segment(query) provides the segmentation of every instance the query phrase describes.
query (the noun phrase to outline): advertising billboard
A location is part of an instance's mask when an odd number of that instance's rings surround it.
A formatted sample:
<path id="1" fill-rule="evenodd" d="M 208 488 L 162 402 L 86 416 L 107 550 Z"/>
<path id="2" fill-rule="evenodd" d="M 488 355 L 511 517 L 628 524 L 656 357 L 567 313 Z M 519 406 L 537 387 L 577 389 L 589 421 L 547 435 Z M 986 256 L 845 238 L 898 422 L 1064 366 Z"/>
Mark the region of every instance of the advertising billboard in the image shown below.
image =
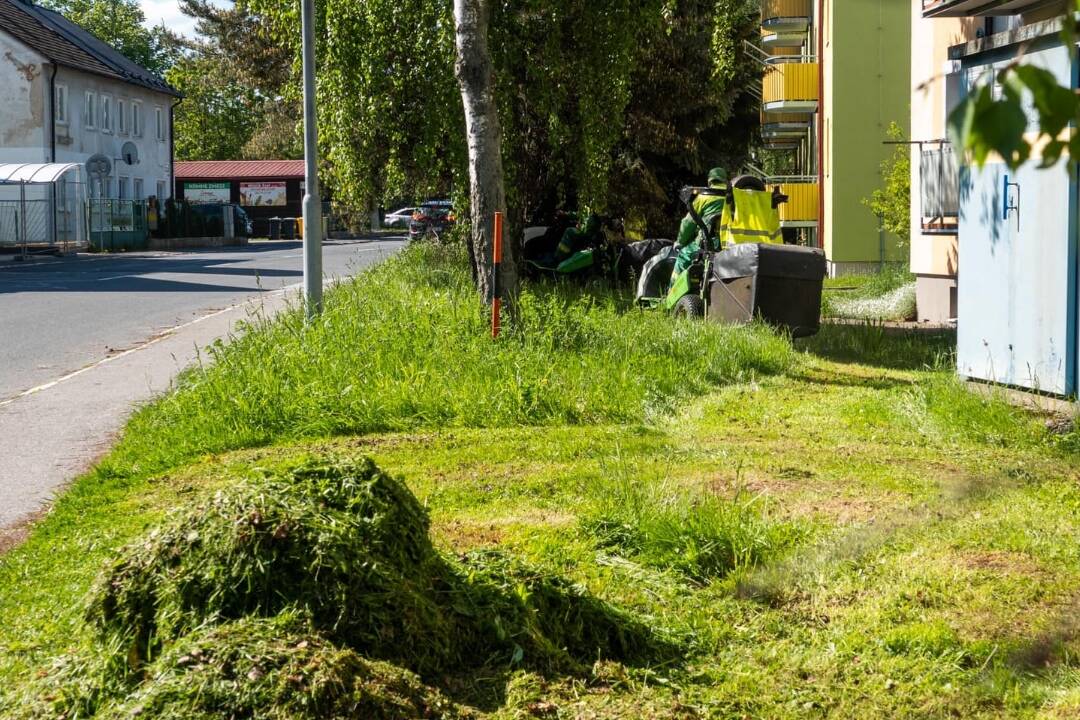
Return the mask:
<path id="1" fill-rule="evenodd" d="M 246 207 L 286 206 L 286 184 L 283 180 L 278 182 L 244 182 L 240 184 L 241 205 Z"/>
<path id="2" fill-rule="evenodd" d="M 184 182 L 184 196 L 187 201 L 193 203 L 230 203 L 230 182 Z"/>

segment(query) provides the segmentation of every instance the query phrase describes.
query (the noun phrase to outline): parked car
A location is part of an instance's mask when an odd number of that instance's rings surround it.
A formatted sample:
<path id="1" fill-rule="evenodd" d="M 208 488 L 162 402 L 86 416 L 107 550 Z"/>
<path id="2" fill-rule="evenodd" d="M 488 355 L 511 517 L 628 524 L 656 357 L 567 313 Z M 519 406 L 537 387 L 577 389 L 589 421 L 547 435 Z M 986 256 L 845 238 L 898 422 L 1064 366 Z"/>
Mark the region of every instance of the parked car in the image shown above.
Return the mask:
<path id="1" fill-rule="evenodd" d="M 423 203 L 415 211 L 409 224 L 409 240 L 417 240 L 430 234 L 436 237 L 449 230 L 456 222 L 456 218 L 451 201 L 447 200 L 431 200 Z"/>
<path id="2" fill-rule="evenodd" d="M 386 214 L 383 221 L 383 225 L 388 228 L 407 228 L 417 208 L 413 207 L 405 207 L 390 213 Z"/>

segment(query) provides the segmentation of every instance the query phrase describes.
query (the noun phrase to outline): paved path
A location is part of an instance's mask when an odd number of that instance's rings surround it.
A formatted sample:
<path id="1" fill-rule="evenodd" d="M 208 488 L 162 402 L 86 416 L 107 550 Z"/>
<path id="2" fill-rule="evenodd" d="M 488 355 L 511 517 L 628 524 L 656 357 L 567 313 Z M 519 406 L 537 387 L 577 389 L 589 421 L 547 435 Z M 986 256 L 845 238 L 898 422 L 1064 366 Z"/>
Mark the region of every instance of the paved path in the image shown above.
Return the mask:
<path id="1" fill-rule="evenodd" d="M 0 528 L 16 524 L 47 505 L 54 493 L 106 450 L 133 406 L 166 390 L 178 371 L 193 361 L 198 350 L 229 333 L 237 322 L 252 313 L 274 313 L 297 295 L 302 263 L 299 243 L 269 242 L 238 248 L 198 252 L 98 257 L 86 256 L 36 264 L 0 265 Z M 394 252 L 402 244 L 395 240 L 326 243 L 323 264 L 328 277 L 343 277 Z"/>

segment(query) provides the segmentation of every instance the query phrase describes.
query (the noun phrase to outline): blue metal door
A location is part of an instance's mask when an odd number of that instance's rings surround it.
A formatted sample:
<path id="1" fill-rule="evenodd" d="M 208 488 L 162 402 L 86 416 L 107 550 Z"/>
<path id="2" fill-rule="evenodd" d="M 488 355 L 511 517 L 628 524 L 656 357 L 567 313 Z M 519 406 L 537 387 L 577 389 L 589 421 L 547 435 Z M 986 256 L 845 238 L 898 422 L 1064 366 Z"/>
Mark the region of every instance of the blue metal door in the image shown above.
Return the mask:
<path id="1" fill-rule="evenodd" d="M 1033 161 L 1013 172 L 1001 161 L 988 163 L 982 168 L 965 168 L 961 174 L 961 213 L 959 239 L 958 313 L 958 371 L 966 377 L 1068 396 L 1076 391 L 1076 341 L 1074 332 L 1076 304 L 1076 195 L 1075 172 L 1063 161 L 1051 169 L 1039 170 Z M 1024 59 L 1053 71 L 1063 83 L 1072 83 L 1072 62 L 1065 48 L 1057 46 L 1030 53 Z M 972 70 L 991 66 L 987 63 L 971 65 Z"/>

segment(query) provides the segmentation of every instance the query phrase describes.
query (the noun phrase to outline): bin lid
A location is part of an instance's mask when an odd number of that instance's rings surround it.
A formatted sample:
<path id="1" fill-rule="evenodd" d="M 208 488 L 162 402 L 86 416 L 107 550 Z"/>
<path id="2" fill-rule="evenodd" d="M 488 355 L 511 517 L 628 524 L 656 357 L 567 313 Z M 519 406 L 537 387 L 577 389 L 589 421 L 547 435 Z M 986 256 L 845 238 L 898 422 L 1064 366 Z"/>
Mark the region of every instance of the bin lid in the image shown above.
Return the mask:
<path id="1" fill-rule="evenodd" d="M 759 243 L 741 243 L 730 247 L 712 255 L 712 274 L 715 279 L 724 280 L 761 274 L 773 277 L 784 277 L 794 279 L 822 280 L 826 272 L 826 259 L 823 251 L 817 248 L 810 248 L 801 246 Z"/>

